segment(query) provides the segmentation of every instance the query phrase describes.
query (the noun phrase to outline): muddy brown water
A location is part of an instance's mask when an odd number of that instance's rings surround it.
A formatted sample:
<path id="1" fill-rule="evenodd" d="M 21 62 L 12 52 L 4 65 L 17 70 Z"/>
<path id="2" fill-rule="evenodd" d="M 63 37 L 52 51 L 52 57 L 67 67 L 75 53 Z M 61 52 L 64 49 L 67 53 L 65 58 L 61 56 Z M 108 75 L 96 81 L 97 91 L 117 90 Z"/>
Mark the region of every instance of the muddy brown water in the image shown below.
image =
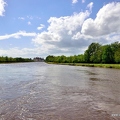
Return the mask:
<path id="1" fill-rule="evenodd" d="M 51 65 L 44 63 L 19 63 L 17 64 L 1 64 L 0 67 L 0 120 L 120 120 L 120 70 L 116 69 L 101 68 L 89 67 L 71 66 L 57 65 Z"/>

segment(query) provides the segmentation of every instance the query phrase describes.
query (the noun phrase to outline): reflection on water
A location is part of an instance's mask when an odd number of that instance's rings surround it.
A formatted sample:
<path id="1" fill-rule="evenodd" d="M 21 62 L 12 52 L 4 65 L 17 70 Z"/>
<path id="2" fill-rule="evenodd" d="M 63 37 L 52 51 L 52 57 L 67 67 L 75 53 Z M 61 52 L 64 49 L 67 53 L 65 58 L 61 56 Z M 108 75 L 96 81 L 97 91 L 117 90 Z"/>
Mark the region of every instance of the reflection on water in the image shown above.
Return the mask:
<path id="1" fill-rule="evenodd" d="M 102 82 L 106 81 L 109 81 L 109 79 L 105 79 L 97 78 L 90 78 L 90 80 L 95 81 L 104 81 Z"/>
<path id="2" fill-rule="evenodd" d="M 50 65 L 43 63 L 20 63 L 16 64 L 1 64 L 0 67 L 0 120 L 107 120 L 120 119 L 120 116 L 110 116 L 113 114 L 120 114 L 120 70 L 112 69 L 99 68 L 89 67 L 71 66 L 55 65 Z"/>

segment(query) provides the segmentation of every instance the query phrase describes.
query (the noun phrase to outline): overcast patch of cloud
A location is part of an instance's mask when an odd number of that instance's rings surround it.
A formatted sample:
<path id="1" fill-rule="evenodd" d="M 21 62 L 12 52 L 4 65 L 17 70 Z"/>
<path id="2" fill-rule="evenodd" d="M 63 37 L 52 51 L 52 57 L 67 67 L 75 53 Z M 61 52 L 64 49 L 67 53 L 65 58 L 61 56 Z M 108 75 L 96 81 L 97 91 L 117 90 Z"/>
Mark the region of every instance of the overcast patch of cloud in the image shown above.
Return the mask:
<path id="1" fill-rule="evenodd" d="M 6 3 L 4 0 L 0 0 L 0 16 L 3 16 L 5 11 L 5 8 L 4 10 Z"/>
<path id="2" fill-rule="evenodd" d="M 86 35 L 97 36 L 107 35 L 115 32 L 120 32 L 120 4 L 119 2 L 117 3 L 114 2 L 110 3 L 102 7 L 98 12 L 95 19 L 90 18 L 85 21 L 84 22 L 82 28 L 81 33 Z"/>

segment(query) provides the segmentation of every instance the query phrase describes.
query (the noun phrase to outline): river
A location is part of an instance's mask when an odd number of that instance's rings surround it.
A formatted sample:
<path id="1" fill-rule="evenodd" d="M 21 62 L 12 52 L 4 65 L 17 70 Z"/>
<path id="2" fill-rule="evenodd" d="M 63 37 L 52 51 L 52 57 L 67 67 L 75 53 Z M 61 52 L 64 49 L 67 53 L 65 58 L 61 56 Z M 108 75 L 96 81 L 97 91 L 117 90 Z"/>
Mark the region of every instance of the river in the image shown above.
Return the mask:
<path id="1" fill-rule="evenodd" d="M 3 64 L 0 64 L 0 120 L 120 120 L 120 70 L 116 69 L 103 68 L 87 67 L 75 66 L 59 65 L 55 65 L 37 62 L 27 63 Z"/>

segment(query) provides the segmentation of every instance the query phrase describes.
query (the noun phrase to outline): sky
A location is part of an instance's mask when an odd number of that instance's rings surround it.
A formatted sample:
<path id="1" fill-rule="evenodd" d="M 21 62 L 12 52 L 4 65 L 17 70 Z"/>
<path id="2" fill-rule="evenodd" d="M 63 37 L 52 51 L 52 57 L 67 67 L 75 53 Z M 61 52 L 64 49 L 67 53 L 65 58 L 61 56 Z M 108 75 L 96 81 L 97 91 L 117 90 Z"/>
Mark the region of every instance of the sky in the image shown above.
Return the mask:
<path id="1" fill-rule="evenodd" d="M 31 58 L 37 57 L 41 57 L 45 58 L 49 55 L 56 55 L 54 56 L 62 55 L 66 55 L 66 56 L 82 54 L 92 42 L 97 42 L 103 45 L 106 44 L 110 44 L 114 42 L 119 41 L 120 43 L 120 0 L 62 0 L 0 0 L 0 56 L 18 57 Z"/>

